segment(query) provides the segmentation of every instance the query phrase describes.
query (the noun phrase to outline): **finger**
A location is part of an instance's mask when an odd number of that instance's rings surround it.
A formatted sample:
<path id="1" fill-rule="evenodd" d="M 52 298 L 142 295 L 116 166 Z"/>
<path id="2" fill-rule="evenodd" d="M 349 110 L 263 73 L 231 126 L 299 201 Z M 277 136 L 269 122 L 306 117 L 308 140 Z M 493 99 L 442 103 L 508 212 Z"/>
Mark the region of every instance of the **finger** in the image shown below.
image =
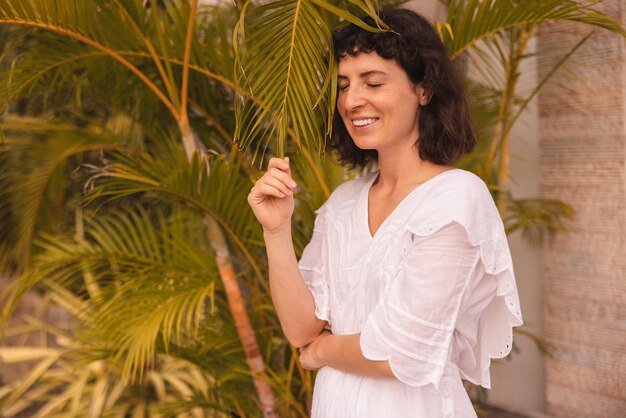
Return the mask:
<path id="1" fill-rule="evenodd" d="M 295 181 L 291 178 L 290 174 L 284 171 L 279 170 L 281 169 L 271 168 L 273 169 L 268 170 L 267 175 L 278 179 L 291 189 L 295 188 L 297 185 Z"/>
<path id="2" fill-rule="evenodd" d="M 285 180 L 285 184 L 286 184 L 293 189 L 298 186 L 297 185 L 291 176 L 291 172 L 290 163 L 289 157 L 284 157 L 283 159 L 277 158 L 272 158 L 269 164 L 267 173 L 274 172 L 282 172 L 286 174 L 289 180 Z"/>
<path id="3" fill-rule="evenodd" d="M 292 185 L 296 183 L 291 179 L 283 172 L 276 169 L 272 169 L 272 171 L 267 173 L 257 181 L 255 185 L 265 184 L 269 184 L 281 190 L 286 194 L 293 194 L 293 189 Z"/>
<path id="4" fill-rule="evenodd" d="M 302 367 L 306 370 L 313 370 L 307 360 L 305 353 L 301 353 L 299 357 L 299 362 Z"/>
<path id="5" fill-rule="evenodd" d="M 288 160 L 286 161 L 282 158 L 271 158 L 269 162 L 268 167 L 268 171 L 273 168 L 276 168 L 284 171 L 288 169 L 289 168 L 289 164 Z"/>
<path id="6" fill-rule="evenodd" d="M 269 184 L 265 183 L 260 183 L 252 189 L 256 189 L 255 193 L 254 193 L 257 200 L 263 200 L 267 196 L 271 196 L 279 198 L 283 198 L 287 196 L 281 191 L 275 187 Z"/>
<path id="7" fill-rule="evenodd" d="M 285 184 L 284 182 L 277 178 L 271 176 L 267 176 L 263 181 L 263 183 L 268 184 L 283 192 L 283 193 L 287 195 L 291 195 L 294 193 L 293 192 L 292 188 Z"/>
<path id="8" fill-rule="evenodd" d="M 285 194 L 280 191 L 272 186 L 264 184 L 258 184 L 252 188 L 248 196 L 248 202 L 252 205 L 257 205 L 261 204 L 269 198 L 284 198 Z"/>
<path id="9" fill-rule="evenodd" d="M 289 157 L 284 157 L 284 161 L 287 165 L 286 172 L 291 178 L 291 170 L 290 161 Z"/>

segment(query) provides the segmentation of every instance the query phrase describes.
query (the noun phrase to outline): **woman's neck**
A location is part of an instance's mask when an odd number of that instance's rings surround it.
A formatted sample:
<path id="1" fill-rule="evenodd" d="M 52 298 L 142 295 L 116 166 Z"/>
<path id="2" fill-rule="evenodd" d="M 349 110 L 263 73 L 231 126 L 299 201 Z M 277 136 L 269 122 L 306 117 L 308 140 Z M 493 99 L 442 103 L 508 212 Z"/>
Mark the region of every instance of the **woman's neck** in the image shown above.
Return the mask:
<path id="1" fill-rule="evenodd" d="M 413 146 L 411 150 L 404 150 L 401 152 L 378 152 L 378 166 L 380 174 L 376 182 L 378 187 L 382 189 L 391 190 L 404 187 L 408 185 L 416 185 L 425 181 L 442 171 L 445 167 L 420 158 L 417 147 Z"/>

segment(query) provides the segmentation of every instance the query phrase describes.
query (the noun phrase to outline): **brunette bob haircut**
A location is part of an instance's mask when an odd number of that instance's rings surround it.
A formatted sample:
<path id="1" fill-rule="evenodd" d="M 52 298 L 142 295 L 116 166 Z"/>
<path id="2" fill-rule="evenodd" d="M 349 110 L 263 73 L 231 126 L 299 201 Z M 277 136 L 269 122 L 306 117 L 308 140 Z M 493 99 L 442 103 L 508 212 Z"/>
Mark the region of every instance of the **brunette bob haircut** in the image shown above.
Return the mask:
<path id="1" fill-rule="evenodd" d="M 367 31 L 353 24 L 336 29 L 333 33 L 333 45 L 335 61 L 339 62 L 344 56 L 375 52 L 382 58 L 396 61 L 404 70 L 414 84 L 422 83 L 430 97 L 428 104 L 421 108 L 419 119 L 419 138 L 416 138 L 420 158 L 439 164 L 452 164 L 464 154 L 472 151 L 476 142 L 476 135 L 462 84 L 449 57 L 447 49 L 434 28 L 426 19 L 417 13 L 406 9 L 384 9 L 379 12 L 380 17 L 393 31 L 377 33 Z M 369 162 L 377 160 L 377 150 L 361 150 L 353 142 L 336 108 L 335 109 L 332 134 L 328 143 L 328 149 L 337 152 L 341 162 L 355 168 L 365 168 Z M 377 26 L 370 16 L 363 20 L 371 26 Z"/>

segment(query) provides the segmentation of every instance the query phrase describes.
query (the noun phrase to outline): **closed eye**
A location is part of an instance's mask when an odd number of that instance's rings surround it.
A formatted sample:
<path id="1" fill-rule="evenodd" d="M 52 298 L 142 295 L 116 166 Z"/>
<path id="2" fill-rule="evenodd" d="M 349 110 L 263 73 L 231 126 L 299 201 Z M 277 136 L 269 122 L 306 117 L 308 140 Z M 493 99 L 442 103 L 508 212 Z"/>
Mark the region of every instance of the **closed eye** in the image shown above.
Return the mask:
<path id="1" fill-rule="evenodd" d="M 339 85 L 338 87 L 339 91 L 343 91 L 349 87 L 349 85 L 345 84 L 343 85 Z"/>
<path id="2" fill-rule="evenodd" d="M 378 84 L 369 83 L 367 84 L 369 87 L 376 88 L 380 87 L 384 84 Z"/>

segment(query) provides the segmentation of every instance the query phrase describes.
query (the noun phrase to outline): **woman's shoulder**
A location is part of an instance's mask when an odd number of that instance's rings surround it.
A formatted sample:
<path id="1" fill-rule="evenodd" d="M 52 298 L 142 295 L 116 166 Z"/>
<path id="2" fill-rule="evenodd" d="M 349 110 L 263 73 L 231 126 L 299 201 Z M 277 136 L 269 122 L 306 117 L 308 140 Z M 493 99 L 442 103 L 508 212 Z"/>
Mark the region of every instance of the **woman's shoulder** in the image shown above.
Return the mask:
<path id="1" fill-rule="evenodd" d="M 488 190 L 486 184 L 478 175 L 466 170 L 458 168 L 454 168 L 439 174 L 436 178 L 439 177 L 440 181 L 436 190 L 443 192 L 447 191 L 450 192 L 459 192 L 464 191 L 468 193 L 482 193 Z"/>
<path id="2" fill-rule="evenodd" d="M 460 205 L 473 205 L 480 204 L 493 205 L 493 200 L 486 184 L 480 177 L 473 173 L 462 169 L 452 169 L 438 175 L 426 184 L 425 198 L 422 204 L 438 206 L 443 204 L 447 205 L 451 203 L 455 206 Z"/>
<path id="3" fill-rule="evenodd" d="M 454 220 L 466 226 L 479 222 L 485 222 L 498 224 L 502 223 L 494 201 L 485 182 L 475 174 L 461 169 L 455 169 L 440 174 L 424 185 L 424 189 L 414 197 L 404 208 L 407 225 L 442 225 Z"/>

